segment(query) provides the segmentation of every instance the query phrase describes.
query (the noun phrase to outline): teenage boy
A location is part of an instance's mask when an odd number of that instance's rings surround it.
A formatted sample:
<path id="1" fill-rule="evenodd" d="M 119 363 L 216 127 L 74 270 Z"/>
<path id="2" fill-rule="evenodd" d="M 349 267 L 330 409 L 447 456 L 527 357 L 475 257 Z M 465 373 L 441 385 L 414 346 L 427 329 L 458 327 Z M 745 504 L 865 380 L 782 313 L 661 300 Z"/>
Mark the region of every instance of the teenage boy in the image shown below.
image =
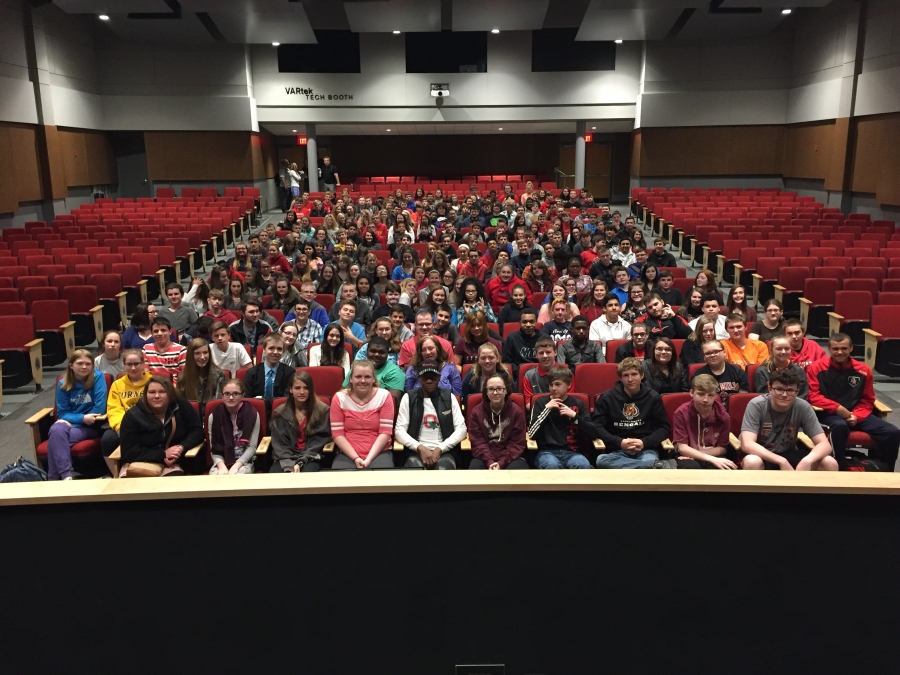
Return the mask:
<path id="1" fill-rule="evenodd" d="M 795 373 L 789 370 L 781 370 L 771 374 L 768 384 L 768 393 L 752 400 L 746 408 L 741 427 L 741 449 L 745 456 L 741 467 L 746 470 L 777 469 L 788 471 L 838 471 L 838 463 L 832 455 L 832 448 L 810 404 L 798 398 L 799 382 Z M 811 451 L 797 447 L 798 434 L 801 429 L 810 437 L 814 445 Z"/>
<path id="2" fill-rule="evenodd" d="M 483 282 L 487 268 L 481 263 L 481 253 L 474 244 L 468 252 L 468 261 L 464 264 L 457 266 L 457 272 L 459 276 L 468 277 L 473 277 Z"/>
<path id="3" fill-rule="evenodd" d="M 726 317 L 726 330 L 729 335 L 729 339 L 721 341 L 725 352 L 725 357 L 728 362 L 746 371 L 749 364 L 761 364 L 769 358 L 769 350 L 764 342 L 747 338 L 746 333 L 746 324 L 742 315 L 734 313 Z"/>
<path id="4" fill-rule="evenodd" d="M 562 341 L 571 339 L 572 335 L 571 329 L 572 323 L 566 319 L 569 309 L 569 300 L 562 298 L 558 298 L 551 301 L 549 309 L 552 319 L 543 325 L 542 330 L 542 334 L 551 338 L 557 346 Z"/>
<path id="5" fill-rule="evenodd" d="M 557 361 L 569 367 L 573 374 L 577 365 L 583 363 L 605 363 L 603 349 L 600 344 L 588 339 L 588 335 L 590 323 L 586 317 L 579 315 L 571 321 L 571 332 L 572 336 L 570 340 L 558 344 L 557 353 Z"/>
<path id="6" fill-rule="evenodd" d="M 264 336 L 271 332 L 269 325 L 260 320 L 262 310 L 260 302 L 254 299 L 248 299 L 242 305 L 242 319 L 230 325 L 229 328 L 232 340 L 238 344 L 250 346 L 251 352 L 255 355 L 257 347 Z"/>
<path id="7" fill-rule="evenodd" d="M 260 235 L 258 234 L 252 234 L 248 239 L 249 250 L 248 251 L 248 256 L 254 268 L 258 269 L 263 258 L 266 254 L 267 250 L 262 248 Z"/>
<path id="8" fill-rule="evenodd" d="M 667 241 L 662 237 L 658 237 L 654 239 L 654 250 L 648 254 L 648 262 L 655 265 L 660 268 L 665 267 L 677 267 L 677 262 L 673 254 L 667 251 Z"/>
<path id="9" fill-rule="evenodd" d="M 543 396 L 538 399 L 531 411 L 528 434 L 537 443 L 538 449 L 535 459 L 535 467 L 539 469 L 591 469 L 590 461 L 578 450 L 581 442 L 589 443 L 598 437 L 597 431 L 583 403 L 568 394 L 572 381 L 572 374 L 567 367 L 552 367 L 547 374 L 549 397 Z"/>
<path id="10" fill-rule="evenodd" d="M 567 280 L 571 278 L 576 280 L 576 292 L 581 293 L 586 293 L 591 291 L 593 283 L 592 278 L 586 274 L 581 274 L 582 266 L 582 258 L 573 254 L 567 261 L 566 274 L 562 275 L 558 281 L 564 285 Z"/>
<path id="11" fill-rule="evenodd" d="M 631 328 L 631 340 L 618 346 L 614 355 L 614 361 L 619 364 L 626 358 L 636 358 L 642 361 L 648 357 L 647 351 L 647 347 L 649 335 L 649 329 L 646 324 L 640 323 L 635 323 Z"/>
<path id="12" fill-rule="evenodd" d="M 783 326 L 784 334 L 790 341 L 791 347 L 791 361 L 795 363 L 805 370 L 813 363 L 828 356 L 820 345 L 804 337 L 804 332 L 802 324 L 798 319 L 789 319 L 785 321 Z"/>
<path id="13" fill-rule="evenodd" d="M 619 241 L 618 245 L 619 246 L 612 251 L 612 258 L 618 262 L 623 268 L 626 268 L 634 263 L 636 259 L 632 250 L 632 242 L 629 238 L 624 238 Z"/>
<path id="14" fill-rule="evenodd" d="M 611 287 L 609 292 L 617 297 L 621 306 L 625 306 L 629 299 L 630 283 L 630 276 L 627 270 L 620 265 L 615 265 L 612 270 L 614 281 L 614 285 Z"/>
<path id="15" fill-rule="evenodd" d="M 219 289 L 211 289 L 209 293 L 208 300 L 209 309 L 202 316 L 209 317 L 215 321 L 223 322 L 226 326 L 239 320 L 239 316 L 230 310 L 224 309 L 224 293 Z"/>
<path id="16" fill-rule="evenodd" d="M 372 314 L 372 322 L 382 317 L 389 317 L 395 306 L 400 306 L 404 312 L 404 323 L 413 323 L 415 319 L 415 311 L 408 305 L 400 305 L 401 290 L 399 285 L 396 282 L 390 281 L 385 284 L 385 303 L 379 306 Z"/>
<path id="17" fill-rule="evenodd" d="M 300 298 L 295 304 L 294 313 L 295 317 L 293 321 L 298 330 L 298 336 L 295 344 L 298 351 L 305 353 L 310 345 L 321 342 L 323 327 L 310 318 L 310 313 L 311 305 L 306 299 Z"/>
<path id="18" fill-rule="evenodd" d="M 696 372 L 695 376 L 702 374 L 711 375 L 717 382 L 717 394 L 727 410 L 729 397 L 734 394 L 749 392 L 748 380 L 745 371 L 725 361 L 725 351 L 720 341 L 713 340 L 705 343 L 701 346 L 705 361 L 705 365 Z"/>
<path id="19" fill-rule="evenodd" d="M 399 355 L 398 362 L 399 368 L 405 368 L 409 365 L 417 344 L 420 339 L 424 337 L 432 336 L 441 344 L 449 358 L 452 358 L 454 348 L 452 344 L 444 338 L 434 335 L 434 319 L 430 311 L 426 309 L 420 309 L 415 316 L 415 334 L 410 338 L 403 341 Z"/>
<path id="20" fill-rule="evenodd" d="M 725 324 L 725 317 L 719 313 L 720 304 L 718 296 L 714 293 L 705 293 L 702 298 L 702 303 L 701 307 L 703 315 L 715 322 L 716 338 L 719 340 L 723 340 L 729 337 Z M 696 327 L 699 317 L 697 317 L 688 324 L 692 331 Z"/>
<path id="21" fill-rule="evenodd" d="M 647 313 L 636 319 L 635 324 L 647 326 L 649 330 L 649 339 L 651 343 L 661 337 L 667 337 L 671 339 L 685 339 L 690 336 L 692 331 L 682 317 L 676 315 L 672 309 L 665 304 L 660 296 L 652 292 L 645 298 L 645 305 Z"/>
<path id="22" fill-rule="evenodd" d="M 524 239 L 520 239 L 517 243 L 517 254 L 511 258 L 510 262 L 512 265 L 517 275 L 521 276 L 526 268 L 531 265 L 532 259 L 527 244 Z"/>
<path id="23" fill-rule="evenodd" d="M 556 357 L 557 350 L 556 345 L 552 339 L 546 336 L 541 336 L 535 344 L 537 366 L 528 370 L 523 379 L 523 394 L 527 408 L 531 406 L 533 397 L 538 394 L 549 393 L 549 387 L 548 374 L 550 370 L 557 366 Z"/>
<path id="24" fill-rule="evenodd" d="M 510 334 L 505 340 L 502 355 L 503 363 L 511 365 L 513 369 L 513 378 L 517 380 L 520 364 L 537 363 L 536 352 L 536 344 L 541 336 L 536 329 L 537 317 L 537 311 L 531 307 L 526 307 L 521 310 L 519 322 L 520 329 Z"/>
<path id="25" fill-rule="evenodd" d="M 643 383 L 644 372 L 642 362 L 635 358 L 627 358 L 617 365 L 619 380 L 612 389 L 598 396 L 595 402 L 592 418 L 600 438 L 606 446 L 605 452 L 597 456 L 595 464 L 598 469 L 619 469 L 676 468 L 675 460 L 659 460 L 659 453 L 662 443 L 671 433 L 664 406 L 660 395 Z"/>
<path id="26" fill-rule="evenodd" d="M 667 270 L 660 270 L 658 285 L 653 291 L 662 298 L 666 305 L 673 308 L 679 307 L 684 304 L 684 300 L 682 292 L 674 286 L 674 277 L 671 271 Z"/>
<path id="27" fill-rule="evenodd" d="M 289 384 L 295 370 L 281 362 L 284 346 L 283 338 L 277 332 L 263 337 L 263 357 L 262 362 L 248 370 L 245 377 L 245 392 L 248 397 L 271 399 L 286 396 Z"/>
<path id="28" fill-rule="evenodd" d="M 872 371 L 864 364 L 852 358 L 852 342 L 848 334 L 834 333 L 829 340 L 830 357 L 825 357 L 810 365 L 806 370 L 809 386 L 808 402 L 822 410 L 818 415 L 819 420 L 830 427 L 831 439 L 840 468 L 846 468 L 846 448 L 850 431 L 859 431 L 869 434 L 877 445 L 870 450 L 870 456 L 885 463 L 890 471 L 894 471 L 900 445 L 900 429 L 873 414 L 875 402 Z"/>
<path id="29" fill-rule="evenodd" d="M 151 322 L 151 332 L 154 342 L 146 344 L 143 349 L 147 369 L 155 375 L 168 376 L 175 382 L 185 367 L 187 351 L 185 347 L 171 341 L 172 326 L 170 320 L 163 316 L 157 316 Z"/>
<path id="30" fill-rule="evenodd" d="M 210 328 L 213 344 L 210 348 L 211 357 L 214 364 L 231 378 L 237 377 L 237 370 L 251 365 L 252 361 L 244 346 L 231 341 L 228 327 L 223 321 L 215 321 Z"/>
<path id="31" fill-rule="evenodd" d="M 631 324 L 619 317 L 621 306 L 618 296 L 610 293 L 603 297 L 602 304 L 604 314 L 590 324 L 589 338 L 593 341 L 601 341 L 604 357 L 609 361 L 609 357 L 615 355 L 607 355 L 606 346 L 609 340 L 626 339 L 631 338 Z"/>
<path id="32" fill-rule="evenodd" d="M 733 470 L 739 467 L 726 456 L 730 435 L 730 416 L 717 396 L 717 381 L 709 375 L 698 375 L 693 380 L 690 391 L 691 401 L 684 403 L 675 411 L 672 421 L 672 440 L 678 451 L 677 465 L 679 469 L 714 469 Z"/>
<path id="33" fill-rule="evenodd" d="M 450 390 L 438 386 L 441 375 L 441 367 L 435 360 L 425 360 L 417 368 L 420 386 L 404 394 L 399 405 L 395 430 L 395 439 L 406 448 L 403 467 L 446 470 L 458 468 L 459 446 L 467 434 L 466 424 L 458 402 Z"/>
<path id="34" fill-rule="evenodd" d="M 367 340 L 366 358 L 374 364 L 376 380 L 380 386 L 387 389 L 395 398 L 395 403 L 399 403 L 402 396 L 405 384 L 405 373 L 395 364 L 388 360 L 390 345 L 387 340 L 376 335 Z M 344 388 L 349 386 L 349 371 L 343 383 Z"/>
<path id="35" fill-rule="evenodd" d="M 355 349 L 359 349 L 366 340 L 365 330 L 363 326 L 355 321 L 357 308 L 355 300 L 344 300 L 339 303 L 336 323 L 340 327 L 344 334 L 345 341 L 350 342 Z"/>
<path id="36" fill-rule="evenodd" d="M 182 304 L 183 294 L 183 289 L 178 283 L 170 283 L 165 286 L 165 294 L 170 304 L 163 311 L 165 317 L 169 319 L 173 329 L 177 332 L 179 336 L 187 332 L 196 322 L 198 318 L 196 311 L 192 307 Z"/>
<path id="37" fill-rule="evenodd" d="M 319 303 L 315 302 L 315 298 L 317 294 L 315 285 L 311 282 L 304 282 L 301 286 L 300 297 L 306 300 L 310 306 L 310 311 L 309 318 L 321 327 L 323 327 L 329 323 L 328 311 Z M 290 321 L 296 318 L 296 313 L 290 313 L 285 317 L 285 321 Z"/>
<path id="38" fill-rule="evenodd" d="M 356 309 L 355 321 L 365 327 L 371 325 L 372 321 L 372 313 L 368 304 L 358 297 L 358 292 L 356 288 L 353 284 L 347 283 L 342 286 L 340 302 L 333 305 L 329 314 L 329 320 L 332 322 L 338 321 L 340 308 L 344 301 L 352 301 Z"/>

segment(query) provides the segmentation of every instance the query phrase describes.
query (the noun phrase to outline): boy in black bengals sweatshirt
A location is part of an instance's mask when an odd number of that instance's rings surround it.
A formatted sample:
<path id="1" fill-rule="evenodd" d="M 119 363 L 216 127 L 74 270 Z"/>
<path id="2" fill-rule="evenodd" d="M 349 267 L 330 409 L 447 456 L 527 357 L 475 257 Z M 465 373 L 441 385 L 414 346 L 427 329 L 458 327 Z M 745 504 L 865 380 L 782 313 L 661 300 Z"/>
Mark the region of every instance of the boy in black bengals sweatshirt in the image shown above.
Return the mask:
<path id="1" fill-rule="evenodd" d="M 644 370 L 641 361 L 635 358 L 625 358 L 618 364 L 617 373 L 620 379 L 612 389 L 597 397 L 592 415 L 598 434 L 606 446 L 606 452 L 596 458 L 597 469 L 643 468 L 676 468 L 675 460 L 659 460 L 659 451 L 663 441 L 671 434 L 668 419 L 660 395 L 643 383 Z"/>
<path id="2" fill-rule="evenodd" d="M 541 469 L 591 469 L 590 461 L 579 451 L 579 441 L 593 441 L 598 435 L 584 403 L 568 395 L 572 380 L 572 372 L 566 366 L 557 366 L 550 369 L 547 375 L 550 393 L 550 397 L 542 396 L 534 401 L 532 408 L 529 427 L 529 436 L 537 443 L 538 451 L 535 457 L 535 467 Z"/>

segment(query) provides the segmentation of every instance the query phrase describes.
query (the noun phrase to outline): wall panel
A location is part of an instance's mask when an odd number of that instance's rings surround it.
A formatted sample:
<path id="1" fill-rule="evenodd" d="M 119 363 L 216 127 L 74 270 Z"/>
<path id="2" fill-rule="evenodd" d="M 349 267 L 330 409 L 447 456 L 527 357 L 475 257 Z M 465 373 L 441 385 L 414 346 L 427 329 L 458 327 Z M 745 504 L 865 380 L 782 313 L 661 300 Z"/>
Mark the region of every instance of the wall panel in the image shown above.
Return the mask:
<path id="1" fill-rule="evenodd" d="M 829 170 L 834 133 L 834 121 L 829 122 L 786 126 L 784 145 L 783 175 L 795 178 L 824 179 Z"/>
<path id="2" fill-rule="evenodd" d="M 8 125 L 0 125 L 0 213 L 10 213 L 15 211 L 18 205 L 12 147 Z"/>
<path id="3" fill-rule="evenodd" d="M 149 177 L 151 181 L 252 181 L 254 170 L 253 152 L 250 132 L 145 132 L 145 141 Z"/>
<path id="4" fill-rule="evenodd" d="M 14 184 L 17 203 L 32 201 L 39 201 L 43 196 L 39 164 L 36 131 L 34 127 L 28 126 L 11 125 L 9 129 L 11 148 L 15 172 Z"/>
<path id="5" fill-rule="evenodd" d="M 59 131 L 63 155 L 63 163 L 65 170 L 66 186 L 73 185 L 78 186 L 90 184 L 86 145 L 83 133 L 75 131 L 61 130 Z"/>
<path id="6" fill-rule="evenodd" d="M 853 167 L 852 192 L 876 193 L 885 140 L 884 135 L 887 120 L 883 116 L 857 120 L 857 131 Z M 896 145 L 892 151 L 897 152 Z"/>

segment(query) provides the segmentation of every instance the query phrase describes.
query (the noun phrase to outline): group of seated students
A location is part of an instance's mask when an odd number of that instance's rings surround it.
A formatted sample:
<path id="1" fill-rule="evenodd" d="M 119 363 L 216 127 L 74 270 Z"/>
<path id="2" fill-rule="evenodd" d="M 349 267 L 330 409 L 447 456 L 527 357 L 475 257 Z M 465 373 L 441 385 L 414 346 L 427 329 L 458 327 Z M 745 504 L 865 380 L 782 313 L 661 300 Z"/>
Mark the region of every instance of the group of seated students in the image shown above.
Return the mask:
<path id="1" fill-rule="evenodd" d="M 184 450 L 204 441 L 203 423 L 189 402 L 196 401 L 206 416 L 213 474 L 254 472 L 260 417 L 244 398 L 287 399 L 270 413 L 271 471 L 406 467 L 439 468 L 733 468 L 843 469 L 850 430 L 865 431 L 877 442 L 870 455 L 893 469 L 900 444 L 900 431 L 875 416 L 871 370 L 850 357 L 850 337 L 831 335 L 828 354 L 805 336 L 800 321 L 785 319 L 779 301 L 769 300 L 760 319 L 741 285 L 731 288 L 726 303 L 711 271 L 702 269 L 685 299 L 673 285 L 674 260 L 661 239 L 649 254 L 633 218 L 603 209 L 571 217 L 567 209 L 577 194 L 480 195 L 476 191 L 462 201 L 421 194 L 353 201 L 326 194 L 324 226 L 310 227 L 306 195 L 296 198 L 279 231 L 273 224 L 235 245 L 235 256 L 216 265 L 207 279 L 195 279 L 187 295 L 176 283 L 165 288 L 168 305 L 139 304 L 125 333 L 108 332 L 96 360 L 82 349 L 74 353 L 57 391 L 58 422 L 50 429 L 49 477 L 72 477 L 71 444 L 99 436 L 104 457 L 121 447 L 121 475 L 177 475 Z M 616 362 L 620 382 L 586 406 L 571 394 L 577 364 Z M 756 363 L 754 390 L 767 393 L 753 401 L 745 414 L 739 450 L 727 444 L 729 396 L 750 390 L 746 369 Z M 307 366 L 338 366 L 345 371 L 344 389 L 326 405 L 318 400 Z M 681 392 L 692 394 L 669 426 L 660 396 Z M 391 275 L 371 252 L 387 249 L 397 264 Z M 796 450 L 801 430 L 814 442 L 810 452 Z M 504 337 L 489 324 L 520 324 Z M 421 266 L 412 241 L 428 244 Z M 520 366 L 537 364 L 522 375 L 522 392 L 516 392 Z M 627 340 L 611 355 L 606 348 L 610 340 Z M 315 298 L 334 295 L 330 311 Z M 539 308 L 532 304 L 537 292 L 547 293 Z M 468 406 L 472 394 L 482 394 L 481 405 Z M 103 373 L 117 378 L 107 393 Z M 662 450 L 666 438 L 675 443 L 675 451 Z M 522 393 L 524 410 L 509 396 Z M 393 440 L 405 449 L 394 459 Z M 468 435 L 471 454 L 460 449 Z M 283 321 L 266 310 L 284 312 Z M 703 366 L 690 378 L 692 364 Z"/>

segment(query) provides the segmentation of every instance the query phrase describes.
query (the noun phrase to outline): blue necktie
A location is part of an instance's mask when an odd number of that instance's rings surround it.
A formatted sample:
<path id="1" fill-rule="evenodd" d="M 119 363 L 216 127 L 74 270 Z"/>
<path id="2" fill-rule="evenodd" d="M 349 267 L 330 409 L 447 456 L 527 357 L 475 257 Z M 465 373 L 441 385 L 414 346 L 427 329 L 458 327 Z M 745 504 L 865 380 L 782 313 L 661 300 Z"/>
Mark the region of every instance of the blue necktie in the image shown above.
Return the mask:
<path id="1" fill-rule="evenodd" d="M 274 386 L 275 370 L 273 369 L 266 374 L 265 389 L 265 397 L 270 398 L 274 398 Z"/>

